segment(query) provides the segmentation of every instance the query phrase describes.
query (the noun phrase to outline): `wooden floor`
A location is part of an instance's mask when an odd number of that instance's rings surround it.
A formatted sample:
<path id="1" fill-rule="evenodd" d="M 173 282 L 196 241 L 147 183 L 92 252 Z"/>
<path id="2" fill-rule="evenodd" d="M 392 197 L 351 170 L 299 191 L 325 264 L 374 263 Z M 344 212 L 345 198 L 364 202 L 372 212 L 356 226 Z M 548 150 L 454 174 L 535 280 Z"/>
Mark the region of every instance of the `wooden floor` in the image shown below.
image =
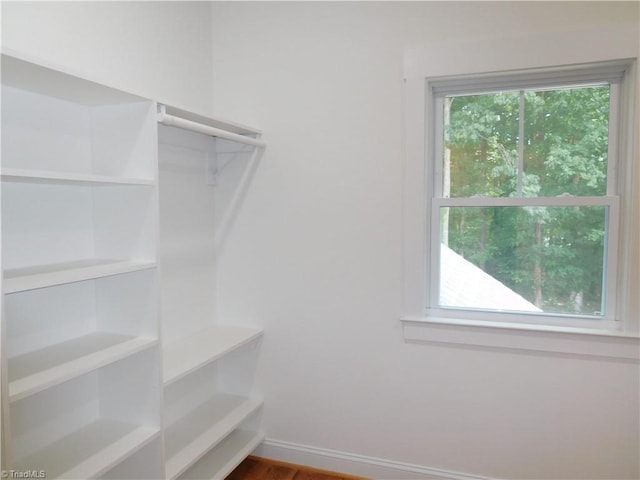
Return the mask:
<path id="1" fill-rule="evenodd" d="M 241 463 L 225 480 L 366 480 L 359 477 L 316 469 L 304 466 L 291 464 L 253 456 L 250 456 Z"/>

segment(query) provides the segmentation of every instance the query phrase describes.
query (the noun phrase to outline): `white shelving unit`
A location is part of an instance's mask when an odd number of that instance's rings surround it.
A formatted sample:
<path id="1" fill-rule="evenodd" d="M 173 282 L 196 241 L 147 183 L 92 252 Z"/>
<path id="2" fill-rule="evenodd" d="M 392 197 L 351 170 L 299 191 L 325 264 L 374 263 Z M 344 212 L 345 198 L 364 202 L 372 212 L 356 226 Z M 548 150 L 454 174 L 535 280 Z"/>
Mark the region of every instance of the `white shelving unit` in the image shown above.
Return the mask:
<path id="1" fill-rule="evenodd" d="M 223 478 L 264 439 L 259 419 L 262 402 L 252 386 L 262 329 L 253 326 L 220 324 L 215 315 L 216 240 L 220 232 L 212 186 L 218 152 L 213 135 L 257 154 L 264 146 L 258 130 L 164 105 L 11 56 L 2 55 L 2 162 L 0 169 L 2 204 L 2 310 L 0 364 L 2 375 L 2 470 L 41 471 L 49 478 L 157 479 L 162 478 Z M 227 145 L 222 156 L 235 151 Z"/>
<path id="2" fill-rule="evenodd" d="M 263 331 L 256 327 L 218 324 L 215 319 L 216 261 L 216 240 L 218 231 L 215 190 L 212 186 L 211 175 L 215 170 L 219 144 L 211 135 L 222 127 L 233 136 L 246 135 L 250 142 L 259 142 L 259 132 L 234 124 L 229 124 L 161 105 L 159 121 L 165 121 L 168 114 L 185 120 L 171 122 L 179 127 L 159 126 L 160 237 L 159 260 L 162 269 L 161 302 L 162 306 L 164 407 L 166 478 L 174 479 L 200 468 L 204 469 L 206 478 L 223 479 L 250 451 L 247 444 L 233 448 L 236 430 L 249 424 L 256 439 L 261 437 L 258 418 L 262 402 L 251 389 L 257 346 Z M 207 457 L 216 458 L 216 462 L 202 463 Z M 189 128 L 194 121 L 198 125 L 193 131 Z M 244 154 L 245 144 L 237 148 Z"/>
<path id="3" fill-rule="evenodd" d="M 3 309 L 2 389 L 4 469 L 45 472 L 48 478 L 93 478 L 101 476 L 153 441 L 160 452 L 161 424 L 161 383 L 157 256 L 157 169 L 154 157 L 157 143 L 154 102 L 8 56 L 2 56 L 2 231 Z"/>

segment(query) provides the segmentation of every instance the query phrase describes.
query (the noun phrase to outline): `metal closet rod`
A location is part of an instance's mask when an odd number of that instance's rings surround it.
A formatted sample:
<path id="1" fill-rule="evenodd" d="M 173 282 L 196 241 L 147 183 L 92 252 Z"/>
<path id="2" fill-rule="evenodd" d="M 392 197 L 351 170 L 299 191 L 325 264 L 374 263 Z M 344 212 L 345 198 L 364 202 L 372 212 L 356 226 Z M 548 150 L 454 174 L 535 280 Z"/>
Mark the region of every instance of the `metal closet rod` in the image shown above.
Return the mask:
<path id="1" fill-rule="evenodd" d="M 171 115 L 166 113 L 166 109 L 162 105 L 157 118 L 158 122 L 163 124 L 212 136 L 226 139 L 240 143 L 251 145 L 262 148 L 266 148 L 266 142 L 254 138 L 220 129 L 196 122 Z"/>

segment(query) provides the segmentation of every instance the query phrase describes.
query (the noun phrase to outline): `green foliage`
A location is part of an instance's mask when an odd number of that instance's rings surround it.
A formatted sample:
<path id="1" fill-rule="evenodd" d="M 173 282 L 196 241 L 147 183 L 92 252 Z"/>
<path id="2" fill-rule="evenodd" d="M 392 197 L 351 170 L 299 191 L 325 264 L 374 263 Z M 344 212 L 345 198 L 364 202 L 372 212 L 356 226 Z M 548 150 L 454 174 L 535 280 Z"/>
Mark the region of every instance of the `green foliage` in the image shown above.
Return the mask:
<path id="1" fill-rule="evenodd" d="M 450 184 L 443 186 L 451 197 L 576 196 L 606 195 L 609 125 L 609 85 L 551 90 L 495 93 L 447 98 L 445 105 L 445 147 L 450 151 L 450 163 L 443 166 L 450 172 Z M 483 208 L 449 208 L 448 246 L 547 312 L 601 314 L 606 215 L 603 207 L 505 207 Z M 521 104 L 525 107 L 522 148 L 524 171 L 519 171 L 519 147 Z"/>

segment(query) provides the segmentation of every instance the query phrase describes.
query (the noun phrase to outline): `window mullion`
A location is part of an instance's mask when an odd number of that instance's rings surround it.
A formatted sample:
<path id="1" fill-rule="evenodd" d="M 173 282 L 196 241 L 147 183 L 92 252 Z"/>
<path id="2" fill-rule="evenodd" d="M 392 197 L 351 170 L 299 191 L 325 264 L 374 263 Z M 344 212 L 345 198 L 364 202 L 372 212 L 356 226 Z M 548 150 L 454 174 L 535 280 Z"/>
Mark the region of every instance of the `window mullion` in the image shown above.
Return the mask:
<path id="1" fill-rule="evenodd" d="M 612 82 L 610 85 L 610 98 L 609 121 L 609 125 L 607 171 L 607 195 L 616 195 L 620 189 L 617 181 L 618 177 L 617 173 L 618 171 L 618 125 L 620 113 L 619 102 L 619 82 Z"/>
<path id="2" fill-rule="evenodd" d="M 443 178 L 444 174 L 443 170 L 444 140 L 444 129 L 449 127 L 444 124 L 444 98 L 436 96 L 434 104 L 434 112 L 435 127 L 433 131 L 434 136 L 433 141 L 434 148 L 433 153 L 434 160 L 433 164 L 433 178 L 428 180 L 431 184 L 435 197 L 443 197 Z"/>
<path id="3" fill-rule="evenodd" d="M 519 120 L 518 143 L 517 181 L 517 196 L 521 197 L 523 193 L 524 159 L 524 138 L 525 116 L 525 100 L 524 91 L 520 89 L 519 96 Z"/>

